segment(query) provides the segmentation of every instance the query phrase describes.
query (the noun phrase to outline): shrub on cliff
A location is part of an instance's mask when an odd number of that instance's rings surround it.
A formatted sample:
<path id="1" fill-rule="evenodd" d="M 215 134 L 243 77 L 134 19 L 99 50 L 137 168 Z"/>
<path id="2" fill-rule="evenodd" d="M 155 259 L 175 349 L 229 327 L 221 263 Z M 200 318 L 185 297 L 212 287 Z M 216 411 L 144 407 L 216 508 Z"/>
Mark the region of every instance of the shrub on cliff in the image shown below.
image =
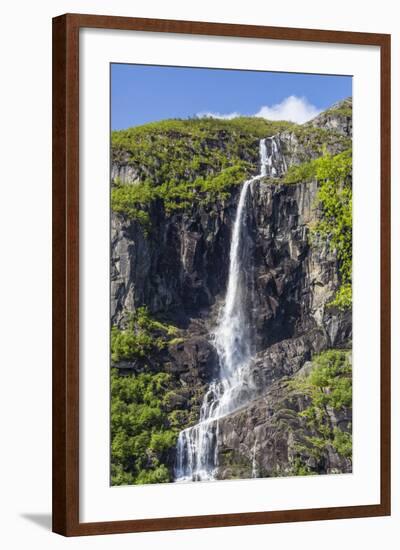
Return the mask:
<path id="1" fill-rule="evenodd" d="M 115 362 L 145 357 L 154 351 L 163 349 L 178 333 L 178 329 L 175 327 L 151 318 L 146 307 L 140 307 L 129 315 L 129 319 L 126 329 L 121 329 L 113 325 L 111 331 L 111 359 Z"/>
<path id="2" fill-rule="evenodd" d="M 352 173 L 352 151 L 350 149 L 334 156 L 326 154 L 317 159 L 295 166 L 291 166 L 284 177 L 284 182 L 288 184 L 311 181 L 316 179 L 318 183 L 318 192 L 317 199 L 321 207 L 322 215 L 317 224 L 313 227 L 312 234 L 317 234 L 329 240 L 331 249 L 336 251 L 339 263 L 341 284 L 335 296 L 330 305 L 343 309 L 351 307 L 352 299 L 352 185 L 351 177 Z"/>
<path id="3" fill-rule="evenodd" d="M 339 266 L 341 285 L 330 305 L 345 309 L 351 307 L 352 301 L 352 186 L 351 178 L 352 170 L 352 154 L 349 150 L 333 157 L 325 156 L 316 161 L 316 176 L 319 182 L 318 196 L 322 209 L 322 217 L 314 230 L 321 235 L 328 238 L 332 250 L 336 250 Z"/>
<path id="4" fill-rule="evenodd" d="M 146 231 L 150 231 L 150 221 L 149 208 L 152 202 L 160 199 L 167 214 L 189 209 L 194 205 L 201 203 L 207 203 L 228 197 L 228 192 L 233 186 L 241 184 L 249 175 L 252 164 L 241 161 L 234 165 L 224 169 L 216 175 L 200 176 L 193 181 L 182 181 L 178 183 L 169 180 L 158 186 L 151 186 L 148 181 L 131 185 L 114 184 L 111 191 L 111 200 L 112 210 L 140 223 Z"/>
<path id="5" fill-rule="evenodd" d="M 332 424 L 330 419 L 329 410 L 337 414 L 352 408 L 352 372 L 350 360 L 350 352 L 346 350 L 329 349 L 313 357 L 312 361 L 313 365 L 312 369 L 306 377 L 298 377 L 290 382 L 290 386 L 302 395 L 307 396 L 311 404 L 298 414 L 304 418 L 308 427 L 315 435 L 305 436 L 305 444 L 297 444 L 296 447 L 299 454 L 293 464 L 296 475 L 304 475 L 312 472 L 306 465 L 305 458 L 310 456 L 317 460 L 331 448 L 341 456 L 350 459 L 352 455 L 352 445 L 351 424 L 343 429 Z"/>
<path id="6" fill-rule="evenodd" d="M 177 428 L 171 426 L 163 402 L 164 396 L 170 389 L 172 383 L 170 375 L 163 373 L 144 373 L 122 376 L 118 374 L 117 369 L 111 369 L 111 485 L 137 484 L 144 483 L 158 483 L 171 481 L 171 473 L 165 463 L 169 452 L 175 447 L 178 432 Z"/>

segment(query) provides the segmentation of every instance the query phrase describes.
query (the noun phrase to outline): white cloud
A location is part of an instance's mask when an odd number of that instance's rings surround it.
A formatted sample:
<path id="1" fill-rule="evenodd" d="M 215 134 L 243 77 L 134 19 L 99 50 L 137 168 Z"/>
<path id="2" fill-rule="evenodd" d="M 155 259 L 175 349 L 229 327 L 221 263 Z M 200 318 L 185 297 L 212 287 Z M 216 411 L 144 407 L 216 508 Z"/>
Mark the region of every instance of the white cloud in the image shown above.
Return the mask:
<path id="1" fill-rule="evenodd" d="M 249 116 L 261 117 L 270 120 L 285 120 L 295 122 L 301 124 L 313 118 L 319 114 L 322 111 L 310 103 L 305 97 L 289 96 L 280 103 L 270 106 L 266 105 L 261 107 L 258 112 Z M 231 119 L 240 116 L 240 113 L 235 112 L 224 114 L 218 113 L 205 112 L 197 114 L 200 117 L 208 117 L 224 119 Z"/>
<path id="2" fill-rule="evenodd" d="M 306 98 L 301 98 L 294 96 L 289 96 L 280 103 L 270 106 L 263 106 L 255 116 L 262 117 L 271 120 L 287 120 L 299 123 L 303 123 L 317 116 L 322 111 L 315 107 L 315 106 L 308 102 Z"/>
<path id="3" fill-rule="evenodd" d="M 197 113 L 197 116 L 201 118 L 208 118 L 227 119 L 231 119 L 236 118 L 242 116 L 240 113 L 236 112 L 225 114 L 209 112 L 199 112 L 201 113 Z"/>

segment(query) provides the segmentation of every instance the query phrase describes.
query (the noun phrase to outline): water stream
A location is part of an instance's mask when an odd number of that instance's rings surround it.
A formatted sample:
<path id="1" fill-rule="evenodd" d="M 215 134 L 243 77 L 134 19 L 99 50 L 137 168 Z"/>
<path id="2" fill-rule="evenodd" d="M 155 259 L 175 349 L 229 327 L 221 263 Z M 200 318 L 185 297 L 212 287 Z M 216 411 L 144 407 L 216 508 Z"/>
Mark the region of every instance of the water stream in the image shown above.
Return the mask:
<path id="1" fill-rule="evenodd" d="M 202 402 L 199 421 L 196 425 L 181 431 L 178 438 L 175 477 L 175 481 L 199 481 L 215 479 L 218 467 L 218 433 L 219 419 L 237 410 L 253 399 L 255 390 L 252 384 L 251 371 L 252 355 L 249 316 L 251 306 L 246 299 L 245 273 L 252 268 L 248 265 L 243 265 L 245 258 L 243 243 L 244 232 L 246 228 L 247 196 L 253 182 L 263 177 L 275 177 L 278 172 L 277 160 L 282 161 L 277 152 L 277 145 L 274 136 L 260 140 L 259 147 L 260 173 L 244 182 L 239 197 L 232 233 L 230 248 L 228 283 L 224 302 L 219 314 L 216 326 L 212 334 L 212 339 L 218 355 L 219 363 L 219 378 L 211 382 Z"/>

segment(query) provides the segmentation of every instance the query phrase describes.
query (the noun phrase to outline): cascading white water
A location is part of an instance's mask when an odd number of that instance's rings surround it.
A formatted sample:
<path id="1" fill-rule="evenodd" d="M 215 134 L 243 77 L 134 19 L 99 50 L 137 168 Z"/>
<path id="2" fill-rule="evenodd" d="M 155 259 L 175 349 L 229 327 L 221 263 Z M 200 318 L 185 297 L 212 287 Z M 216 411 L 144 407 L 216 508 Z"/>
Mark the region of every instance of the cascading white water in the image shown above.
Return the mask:
<path id="1" fill-rule="evenodd" d="M 258 476 L 258 467 L 256 459 L 257 445 L 257 438 L 254 443 L 252 454 L 252 478 L 257 478 Z"/>
<path id="2" fill-rule="evenodd" d="M 211 383 L 202 403 L 199 422 L 194 426 L 181 431 L 178 438 L 175 477 L 176 481 L 198 481 L 214 479 L 218 465 L 218 420 L 238 409 L 250 401 L 253 393 L 251 374 L 251 348 L 250 344 L 249 307 L 245 299 L 244 275 L 248 266 L 242 265 L 242 252 L 243 230 L 246 225 L 246 203 L 248 191 L 253 182 L 263 177 L 272 175 L 274 148 L 270 147 L 272 153 L 268 154 L 266 141 L 274 138 L 261 139 L 259 144 L 260 174 L 244 182 L 240 194 L 232 234 L 230 249 L 230 262 L 227 289 L 224 304 L 220 312 L 216 328 L 213 334 L 214 345 L 218 354 L 220 370 L 218 379 Z"/>
<path id="3" fill-rule="evenodd" d="M 267 176 L 267 165 L 270 161 L 270 160 L 267 155 L 266 139 L 261 139 L 260 142 L 259 150 L 260 156 L 260 175 L 263 177 Z"/>
<path id="4" fill-rule="evenodd" d="M 285 158 L 281 151 L 280 142 L 278 136 L 272 136 L 261 141 L 260 146 L 261 168 L 261 175 L 264 177 L 270 177 L 272 178 L 280 176 L 287 171 L 287 166 Z"/>

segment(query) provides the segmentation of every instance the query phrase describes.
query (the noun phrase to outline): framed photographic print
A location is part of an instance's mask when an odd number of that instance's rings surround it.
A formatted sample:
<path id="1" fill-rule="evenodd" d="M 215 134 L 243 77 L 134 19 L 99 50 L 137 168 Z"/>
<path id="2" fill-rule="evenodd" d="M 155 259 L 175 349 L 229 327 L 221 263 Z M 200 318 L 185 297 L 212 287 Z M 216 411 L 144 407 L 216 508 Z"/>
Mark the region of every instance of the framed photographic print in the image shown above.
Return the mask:
<path id="1" fill-rule="evenodd" d="M 53 531 L 68 536 L 376 516 L 390 514 L 390 35 L 69 14 L 53 19 Z"/>

